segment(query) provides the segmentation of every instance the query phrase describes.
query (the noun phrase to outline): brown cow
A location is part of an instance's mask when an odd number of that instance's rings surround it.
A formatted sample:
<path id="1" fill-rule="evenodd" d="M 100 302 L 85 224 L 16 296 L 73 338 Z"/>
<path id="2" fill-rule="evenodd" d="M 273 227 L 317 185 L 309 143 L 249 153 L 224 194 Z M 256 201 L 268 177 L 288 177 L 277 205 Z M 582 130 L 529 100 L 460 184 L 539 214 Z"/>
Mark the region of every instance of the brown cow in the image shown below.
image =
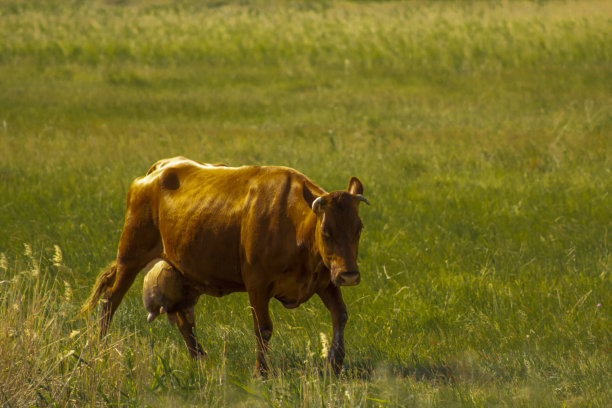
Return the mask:
<path id="1" fill-rule="evenodd" d="M 140 270 L 155 258 L 162 258 L 176 269 L 198 294 L 221 296 L 238 291 L 247 291 L 252 309 L 258 349 L 256 367 L 261 375 L 267 373 L 266 352 L 273 328 L 268 309 L 270 299 L 276 298 L 287 308 L 295 308 L 317 293 L 331 313 L 333 328 L 333 340 L 328 355 L 328 362 L 336 372 L 341 369 L 344 357 L 344 330 L 347 314 L 340 287 L 359 284 L 360 278 L 357 262 L 358 246 L 362 223 L 358 215 L 359 203 L 364 202 L 362 182 L 353 176 L 347 190 L 327 193 L 303 175 L 291 168 L 247 166 L 236 168 L 198 163 L 181 157 L 158 161 L 144 177 L 139 177 L 132 183 L 128 192 L 125 222 L 119 243 L 116 261 L 98 277 L 91 295 L 83 308 L 83 312 L 91 310 L 100 298 L 104 299 L 100 327 L 100 335 L 105 335 L 113 315 Z M 187 308 L 169 311 L 176 314 L 176 321 L 192 356 L 205 355 L 194 335 L 194 318 Z"/>

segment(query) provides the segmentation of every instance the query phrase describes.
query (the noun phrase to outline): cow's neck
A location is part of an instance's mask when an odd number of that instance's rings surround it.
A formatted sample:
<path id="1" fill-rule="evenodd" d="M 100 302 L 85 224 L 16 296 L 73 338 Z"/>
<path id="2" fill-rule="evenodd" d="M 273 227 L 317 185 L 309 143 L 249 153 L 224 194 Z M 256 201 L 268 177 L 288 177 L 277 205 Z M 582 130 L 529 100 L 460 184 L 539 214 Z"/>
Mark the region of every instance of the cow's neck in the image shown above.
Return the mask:
<path id="1" fill-rule="evenodd" d="M 300 235 L 299 242 L 306 247 L 306 252 L 309 259 L 308 260 L 309 269 L 313 272 L 322 261 L 321 255 L 319 251 L 319 243 L 317 235 L 317 216 L 313 212 L 309 212 L 302 222 L 302 227 L 299 231 Z"/>

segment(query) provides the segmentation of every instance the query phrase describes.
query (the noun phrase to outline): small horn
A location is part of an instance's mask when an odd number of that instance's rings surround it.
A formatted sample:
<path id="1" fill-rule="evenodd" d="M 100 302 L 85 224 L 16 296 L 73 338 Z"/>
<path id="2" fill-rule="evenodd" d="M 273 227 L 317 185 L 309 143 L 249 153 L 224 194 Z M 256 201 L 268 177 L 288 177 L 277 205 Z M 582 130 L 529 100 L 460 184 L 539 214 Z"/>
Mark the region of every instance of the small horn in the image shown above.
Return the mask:
<path id="1" fill-rule="evenodd" d="M 312 203 L 312 209 L 316 214 L 322 202 L 322 198 L 321 197 L 317 197 Z"/>
<path id="2" fill-rule="evenodd" d="M 362 195 L 360 194 L 359 194 L 355 196 L 359 201 L 362 201 L 369 205 L 370 205 L 370 204 L 369 200 Z"/>

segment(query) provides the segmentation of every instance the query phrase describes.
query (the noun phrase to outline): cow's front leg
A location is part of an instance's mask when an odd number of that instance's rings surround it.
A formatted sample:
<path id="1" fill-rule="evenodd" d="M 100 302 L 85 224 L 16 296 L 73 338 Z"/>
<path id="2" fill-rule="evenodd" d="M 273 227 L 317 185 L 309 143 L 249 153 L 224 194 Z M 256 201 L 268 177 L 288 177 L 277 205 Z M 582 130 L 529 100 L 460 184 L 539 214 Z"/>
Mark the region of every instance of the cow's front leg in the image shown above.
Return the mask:
<path id="1" fill-rule="evenodd" d="M 258 374 L 262 377 L 266 377 L 269 371 L 268 358 L 268 344 L 272 334 L 273 328 L 272 322 L 269 313 L 269 303 L 270 297 L 257 291 L 248 292 L 253 315 L 255 335 L 257 342 L 257 350 L 256 369 Z"/>
<path id="2" fill-rule="evenodd" d="M 193 358 L 198 357 L 206 357 L 206 353 L 198 342 L 194 334 L 195 322 L 195 313 L 193 307 L 189 307 L 176 313 L 176 323 L 183 337 L 191 357 Z"/>
<path id="3" fill-rule="evenodd" d="M 340 288 L 331 283 L 328 287 L 317 293 L 325 305 L 331 313 L 333 329 L 333 337 L 331 346 L 328 353 L 327 360 L 328 363 L 336 374 L 341 371 L 345 355 L 344 340 L 344 330 L 348 317 L 346 306 L 343 300 Z"/>

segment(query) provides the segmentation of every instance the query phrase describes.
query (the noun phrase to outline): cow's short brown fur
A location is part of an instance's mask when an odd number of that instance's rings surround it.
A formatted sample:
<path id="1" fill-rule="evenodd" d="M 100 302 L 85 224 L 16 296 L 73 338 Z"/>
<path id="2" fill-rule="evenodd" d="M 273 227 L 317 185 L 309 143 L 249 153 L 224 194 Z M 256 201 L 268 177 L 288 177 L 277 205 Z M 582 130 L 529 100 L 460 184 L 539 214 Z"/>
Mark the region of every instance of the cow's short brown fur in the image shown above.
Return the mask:
<path id="1" fill-rule="evenodd" d="M 128 192 L 125 222 L 119 245 L 116 261 L 98 277 L 91 295 L 83 308 L 83 312 L 93 309 L 100 298 L 104 299 L 100 331 L 105 336 L 113 315 L 139 271 L 155 258 L 163 258 L 179 272 L 190 288 L 197 288 L 197 295 L 185 293 L 187 298 L 203 294 L 221 296 L 238 291 L 247 291 L 253 313 L 258 349 L 256 367 L 261 374 L 267 373 L 266 351 L 273 330 L 268 308 L 269 300 L 275 298 L 288 308 L 297 307 L 316 293 L 330 311 L 333 325 L 333 338 L 327 359 L 335 371 L 340 370 L 344 357 L 344 330 L 347 314 L 340 287 L 359 283 L 360 277 L 357 262 L 358 243 L 362 225 L 358 213 L 359 202 L 364 201 L 362 184 L 355 176 L 350 180 L 348 190 L 327 193 L 303 175 L 291 168 L 248 166 L 236 168 L 198 163 L 181 157 L 159 161 L 145 175 L 133 181 Z M 194 318 L 188 307 L 175 309 L 177 323 L 192 356 L 205 354 L 193 334 Z"/>

